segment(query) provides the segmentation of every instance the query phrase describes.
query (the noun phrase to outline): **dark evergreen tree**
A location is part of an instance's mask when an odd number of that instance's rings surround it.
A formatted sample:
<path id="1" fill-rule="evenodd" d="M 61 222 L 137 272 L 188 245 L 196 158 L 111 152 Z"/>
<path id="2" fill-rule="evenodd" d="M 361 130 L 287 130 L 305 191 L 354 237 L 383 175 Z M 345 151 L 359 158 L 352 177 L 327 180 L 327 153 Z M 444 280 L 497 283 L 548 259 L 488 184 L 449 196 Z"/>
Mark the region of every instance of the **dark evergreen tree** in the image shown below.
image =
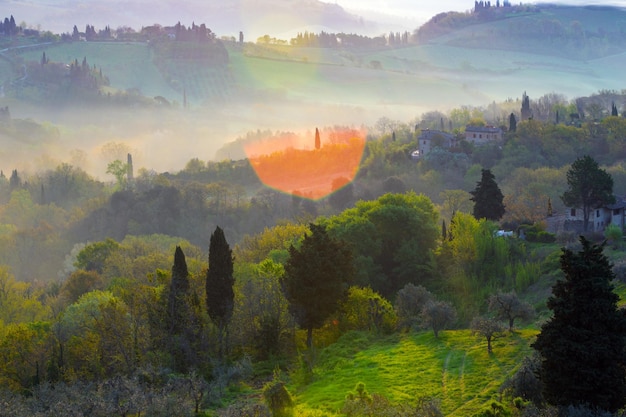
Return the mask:
<path id="1" fill-rule="evenodd" d="M 474 217 L 478 219 L 485 218 L 489 220 L 496 221 L 502 218 L 505 212 L 505 207 L 503 203 L 504 196 L 499 188 L 491 171 L 487 169 L 483 169 L 481 179 L 477 184 L 476 189 L 470 192 L 472 196 L 471 200 L 475 202 L 473 212 Z"/>
<path id="2" fill-rule="evenodd" d="M 180 246 L 177 246 L 175 251 L 170 284 L 167 293 L 166 328 L 166 345 L 173 360 L 173 366 L 175 371 L 184 373 L 188 370 L 194 359 L 189 333 L 192 315 L 190 304 L 190 290 L 189 275 L 187 266 L 185 256 Z"/>
<path id="3" fill-rule="evenodd" d="M 616 106 L 614 102 L 612 102 L 612 106 L 611 115 L 614 116 L 618 116 L 618 111 Z"/>
<path id="4" fill-rule="evenodd" d="M 225 342 L 224 337 L 227 333 L 227 328 L 232 317 L 234 306 L 234 292 L 233 288 L 234 284 L 233 267 L 234 262 L 232 252 L 223 231 L 218 225 L 210 237 L 209 254 L 209 265 L 206 278 L 206 293 L 207 309 L 209 317 L 218 328 L 219 334 L 219 347 L 220 355 L 224 353 L 224 346 Z"/>
<path id="5" fill-rule="evenodd" d="M 514 132 L 516 131 L 516 126 L 517 122 L 514 113 L 511 113 L 509 117 L 509 131 Z"/>
<path id="6" fill-rule="evenodd" d="M 528 120 L 532 118 L 532 113 L 530 107 L 530 103 L 528 95 L 524 91 L 522 99 L 521 116 L 522 121 L 524 121 Z"/>
<path id="7" fill-rule="evenodd" d="M 565 205 L 574 208 L 581 208 L 583 211 L 583 229 L 586 233 L 588 229 L 589 218 L 592 211 L 606 204 L 610 204 L 615 202 L 615 198 L 613 195 L 613 178 L 604 170 L 600 168 L 598 164 L 594 159 L 587 155 L 574 161 L 567 173 L 567 181 L 569 189 L 560 197 Z"/>
<path id="8" fill-rule="evenodd" d="M 320 149 L 321 145 L 321 142 L 319 130 L 317 127 L 315 130 L 315 149 Z"/>
<path id="9" fill-rule="evenodd" d="M 559 261 L 565 278 L 557 281 L 547 304 L 554 316 L 542 326 L 541 332 L 532 346 L 539 352 L 542 358 L 540 374 L 545 399 L 552 404 L 561 406 L 574 405 L 584 405 L 613 412 L 623 407 L 626 402 L 626 315 L 617 308 L 618 296 L 614 293 L 611 282 L 614 277 L 611 264 L 603 252 L 603 245 L 596 245 L 580 237 L 582 249 L 577 253 L 565 248 Z"/>
<path id="10" fill-rule="evenodd" d="M 355 273 L 351 251 L 347 246 L 330 237 L 323 226 L 310 224 L 311 234 L 304 237 L 301 245 L 297 248 L 292 245 L 289 250 L 289 258 L 285 265 L 285 273 L 281 280 L 284 293 L 290 304 L 290 310 L 297 322 L 302 328 L 307 330 L 307 346 L 312 348 L 312 329 L 321 327 L 325 321 L 337 308 L 339 304 L 346 296 L 349 283 L 353 280 Z"/>

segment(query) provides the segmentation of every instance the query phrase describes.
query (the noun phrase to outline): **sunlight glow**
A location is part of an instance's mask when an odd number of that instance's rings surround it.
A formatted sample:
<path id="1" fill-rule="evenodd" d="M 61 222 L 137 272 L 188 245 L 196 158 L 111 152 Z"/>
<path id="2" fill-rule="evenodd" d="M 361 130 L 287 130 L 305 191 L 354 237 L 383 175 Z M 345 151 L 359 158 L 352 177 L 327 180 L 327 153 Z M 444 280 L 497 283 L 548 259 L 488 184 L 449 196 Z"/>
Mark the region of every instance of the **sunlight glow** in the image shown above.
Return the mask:
<path id="1" fill-rule="evenodd" d="M 352 181 L 357 173 L 364 149 L 366 134 L 364 130 L 346 129 L 333 129 L 320 132 L 321 147 L 315 149 L 315 139 L 313 134 L 302 135 L 288 134 L 277 137 L 271 137 L 245 146 L 246 153 L 257 175 L 265 185 L 283 192 L 315 200 L 322 198 L 343 187 Z"/>

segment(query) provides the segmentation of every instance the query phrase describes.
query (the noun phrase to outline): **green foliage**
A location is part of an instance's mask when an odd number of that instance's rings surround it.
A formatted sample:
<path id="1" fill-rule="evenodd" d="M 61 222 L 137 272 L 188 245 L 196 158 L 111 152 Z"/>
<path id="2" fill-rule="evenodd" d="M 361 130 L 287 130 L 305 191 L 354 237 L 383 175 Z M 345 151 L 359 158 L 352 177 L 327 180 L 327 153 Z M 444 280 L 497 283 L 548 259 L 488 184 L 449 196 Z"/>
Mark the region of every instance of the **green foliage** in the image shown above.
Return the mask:
<path id="1" fill-rule="evenodd" d="M 621 227 L 617 225 L 613 224 L 608 224 L 604 231 L 604 235 L 607 240 L 611 243 L 614 249 L 618 249 L 622 246 L 623 232 Z"/>
<path id="2" fill-rule="evenodd" d="M 321 220 L 321 224 L 325 225 L 331 235 L 350 243 L 355 255 L 355 262 L 358 273 L 357 284 L 370 287 L 386 298 L 394 297 L 396 292 L 409 282 L 419 284 L 429 281 L 434 274 L 434 251 L 440 235 L 438 215 L 431 200 L 425 196 L 412 193 L 404 194 L 386 194 L 373 201 L 359 201 L 354 208 L 349 209 L 336 216 Z"/>
<path id="3" fill-rule="evenodd" d="M 593 244 L 581 236 L 581 250 L 577 253 L 565 248 L 561 256 L 561 267 L 565 279 L 557 281 L 552 290 L 553 295 L 548 299 L 548 306 L 553 312 L 553 317 L 543 325 L 533 346 L 542 356 L 540 376 L 544 387 L 544 397 L 549 403 L 560 406 L 573 405 L 588 405 L 612 412 L 623 407 L 626 396 L 626 384 L 624 347 L 626 330 L 626 318 L 617 308 L 618 296 L 614 293 L 611 282 L 614 277 L 608 258 L 603 254 L 603 246 Z"/>
<path id="4" fill-rule="evenodd" d="M 403 329 L 417 330 L 422 326 L 423 312 L 425 306 L 434 300 L 434 296 L 426 288 L 409 283 L 402 288 L 397 294 L 394 306 L 398 317 L 398 328 Z"/>
<path id="5" fill-rule="evenodd" d="M 613 179 L 605 170 L 601 169 L 596 161 L 588 155 L 574 161 L 567 173 L 568 190 L 564 192 L 561 198 L 566 206 L 583 209 L 583 230 L 587 232 L 590 213 L 595 209 L 603 205 L 615 202 L 615 198 L 613 195 Z"/>
<path id="6" fill-rule="evenodd" d="M 499 402 L 494 400 L 495 401 L 491 401 L 487 408 L 479 413 L 474 415 L 476 417 L 507 417 L 511 415 L 510 411 L 507 410 L 504 405 Z"/>
<path id="7" fill-rule="evenodd" d="M 285 382 L 281 379 L 281 375 L 279 371 L 275 371 L 273 379 L 264 385 L 262 391 L 263 398 L 273 417 L 289 417 L 293 416 L 293 408 L 295 404 L 293 399 L 286 387 Z"/>
<path id="8" fill-rule="evenodd" d="M 235 306 L 231 328 L 234 345 L 247 346 L 256 358 L 266 360 L 289 351 L 292 344 L 290 338 L 293 321 L 288 311 L 288 303 L 281 288 L 280 280 L 284 273 L 283 265 L 267 259 L 256 265 L 252 265 L 250 269 L 245 272 L 236 274 L 235 295 Z"/>
<path id="9" fill-rule="evenodd" d="M 108 238 L 106 240 L 88 244 L 79 252 L 74 263 L 74 267 L 88 271 L 94 271 L 100 274 L 104 272 L 104 268 L 108 257 L 116 250 L 118 249 L 120 245 L 112 239 Z"/>
<path id="10" fill-rule="evenodd" d="M 347 299 L 341 304 L 341 311 L 339 315 L 339 324 L 342 330 L 363 330 L 379 332 L 389 334 L 395 330 L 397 319 L 391 303 L 369 288 L 349 287 Z"/>

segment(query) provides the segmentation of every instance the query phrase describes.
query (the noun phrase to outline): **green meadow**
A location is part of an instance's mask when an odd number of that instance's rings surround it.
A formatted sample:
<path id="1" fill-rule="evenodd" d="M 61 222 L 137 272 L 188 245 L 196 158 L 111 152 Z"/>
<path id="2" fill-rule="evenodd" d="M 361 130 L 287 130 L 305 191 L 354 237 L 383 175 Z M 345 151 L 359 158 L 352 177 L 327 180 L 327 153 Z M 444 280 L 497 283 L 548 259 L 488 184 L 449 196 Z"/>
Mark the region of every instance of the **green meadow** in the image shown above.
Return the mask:
<path id="1" fill-rule="evenodd" d="M 485 340 L 467 330 L 450 330 L 441 332 L 438 339 L 429 331 L 382 337 L 360 332 L 351 332 L 341 337 L 339 341 L 320 352 L 314 372 L 313 382 L 299 387 L 295 382 L 290 388 L 295 397 L 301 416 L 315 412 L 330 416 L 339 416 L 347 394 L 353 392 L 357 383 L 362 382 L 369 393 L 382 395 L 392 403 L 416 404 L 419 398 L 437 399 L 445 416 L 465 416 L 472 415 L 485 407 L 490 400 L 501 400 L 500 389 L 503 382 L 515 372 L 524 357 L 532 354 L 530 346 L 538 331 L 532 329 L 523 329 L 494 340 L 493 354 L 488 354 Z"/>

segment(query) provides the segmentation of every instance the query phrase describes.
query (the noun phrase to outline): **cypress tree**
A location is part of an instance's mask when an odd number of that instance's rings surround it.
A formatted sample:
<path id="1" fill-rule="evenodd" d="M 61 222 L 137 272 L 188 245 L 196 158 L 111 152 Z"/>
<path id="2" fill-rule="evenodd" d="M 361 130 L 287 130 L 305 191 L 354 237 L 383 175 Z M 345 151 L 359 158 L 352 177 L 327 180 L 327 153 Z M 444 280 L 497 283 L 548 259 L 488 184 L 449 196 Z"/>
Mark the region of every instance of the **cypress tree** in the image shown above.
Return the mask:
<path id="1" fill-rule="evenodd" d="M 557 281 L 552 290 L 552 294 L 547 303 L 548 308 L 554 312 L 552 318 L 542 326 L 541 332 L 532 346 L 542 355 L 540 374 L 544 397 L 549 403 L 560 406 L 581 405 L 613 412 L 623 407 L 626 402 L 626 315 L 616 307 L 619 298 L 613 291 L 612 281 L 614 277 L 611 264 L 603 252 L 604 245 L 596 245 L 581 237 L 582 250 L 577 253 L 564 248 L 560 260 L 565 279 Z"/>
<path id="2" fill-rule="evenodd" d="M 175 370 L 179 372 L 186 372 L 193 359 L 191 343 L 189 336 L 189 329 L 191 320 L 192 312 L 189 302 L 190 298 L 190 293 L 189 274 L 184 253 L 178 245 L 175 251 L 170 283 L 167 295 L 166 326 L 166 344 L 173 359 L 173 365 Z"/>
<path id="3" fill-rule="evenodd" d="M 504 197 L 495 180 L 495 178 L 489 169 L 483 169 L 481 179 L 477 184 L 476 189 L 470 192 L 472 196 L 471 200 L 475 202 L 473 213 L 474 217 L 477 219 L 485 218 L 489 220 L 496 221 L 503 217 L 505 210 L 503 202 Z"/>
<path id="4" fill-rule="evenodd" d="M 207 309 L 209 317 L 218 328 L 219 332 L 219 345 L 220 355 L 223 353 L 224 343 L 227 327 L 231 319 L 234 307 L 234 287 L 233 265 L 234 261 L 230 247 L 226 240 L 223 230 L 218 225 L 210 237 L 209 256 L 209 265 L 206 278 L 206 293 Z"/>
<path id="5" fill-rule="evenodd" d="M 321 145 L 321 142 L 319 130 L 317 127 L 315 130 L 315 149 L 320 149 Z"/>
<path id="6" fill-rule="evenodd" d="M 516 118 L 514 114 L 515 113 L 511 113 L 509 117 L 509 131 L 514 132 L 516 131 Z"/>

